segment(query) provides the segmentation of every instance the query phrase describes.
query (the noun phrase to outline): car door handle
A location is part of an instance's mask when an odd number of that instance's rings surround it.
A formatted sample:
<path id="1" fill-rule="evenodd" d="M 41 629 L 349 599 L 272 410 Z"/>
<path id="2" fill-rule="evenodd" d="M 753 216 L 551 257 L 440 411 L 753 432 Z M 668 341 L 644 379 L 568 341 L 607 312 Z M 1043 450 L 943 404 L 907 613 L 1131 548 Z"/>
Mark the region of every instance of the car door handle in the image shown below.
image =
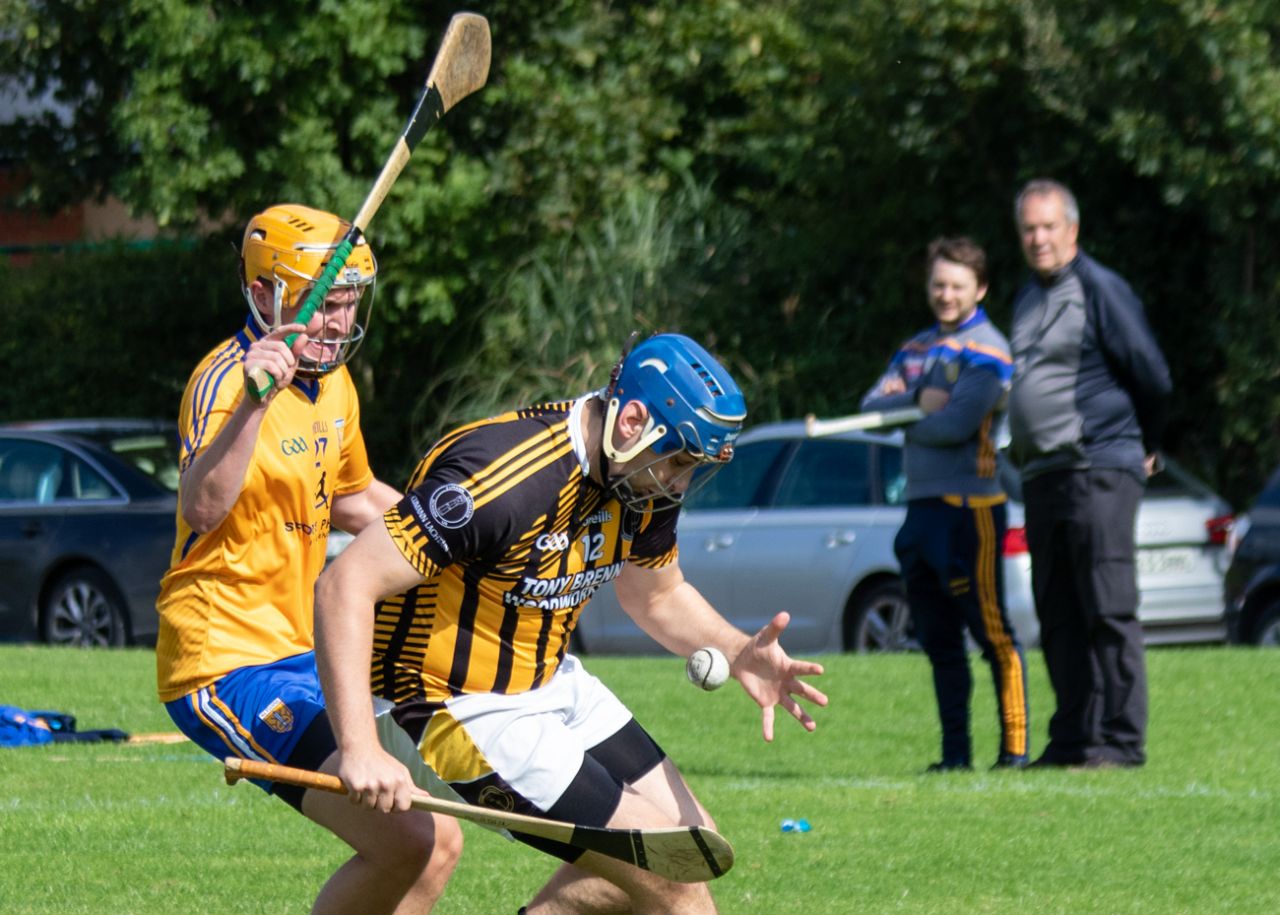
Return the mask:
<path id="1" fill-rule="evenodd" d="M 707 552 L 714 552 L 729 548 L 734 544 L 735 540 L 734 536 L 730 534 L 718 534 L 707 538 L 703 546 Z"/>
<path id="2" fill-rule="evenodd" d="M 21 527 L 21 532 L 23 536 L 30 539 L 42 535 L 45 531 L 45 526 L 42 521 L 33 521 L 24 522 Z"/>
<path id="3" fill-rule="evenodd" d="M 854 543 L 856 539 L 856 532 L 851 530 L 843 530 L 834 532 L 828 534 L 825 540 L 826 548 L 833 549 Z"/>

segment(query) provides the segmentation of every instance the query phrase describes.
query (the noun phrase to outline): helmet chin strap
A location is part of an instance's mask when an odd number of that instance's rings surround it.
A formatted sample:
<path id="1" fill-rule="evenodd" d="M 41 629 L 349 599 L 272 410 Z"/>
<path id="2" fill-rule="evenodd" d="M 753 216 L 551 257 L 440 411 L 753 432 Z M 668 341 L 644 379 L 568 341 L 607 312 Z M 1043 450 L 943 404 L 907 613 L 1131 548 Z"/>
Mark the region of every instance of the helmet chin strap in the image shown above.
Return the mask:
<path id="1" fill-rule="evenodd" d="M 653 467 L 662 462 L 666 456 L 657 454 L 647 466 L 637 468 L 624 475 L 612 475 L 609 471 L 610 462 L 626 465 L 668 434 L 665 424 L 655 424 L 651 414 L 639 440 L 629 448 L 621 449 L 612 444 L 612 433 L 620 406 L 618 398 L 611 398 L 607 405 L 601 445 L 603 456 L 602 475 L 606 489 L 625 506 L 636 511 L 642 511 L 657 502 L 654 510 L 679 507 L 681 496 L 671 492 L 655 480 L 658 491 L 642 495 L 635 492 L 630 481 L 639 475 L 652 472 Z"/>
<path id="2" fill-rule="evenodd" d="M 655 423 L 653 416 L 649 415 L 644 431 L 636 443 L 625 449 L 620 449 L 613 444 L 612 435 L 621 404 L 617 398 L 611 398 L 607 405 L 602 441 L 604 452 L 609 459 L 620 464 L 628 463 L 656 442 L 662 439 L 667 434 L 667 426 Z"/>

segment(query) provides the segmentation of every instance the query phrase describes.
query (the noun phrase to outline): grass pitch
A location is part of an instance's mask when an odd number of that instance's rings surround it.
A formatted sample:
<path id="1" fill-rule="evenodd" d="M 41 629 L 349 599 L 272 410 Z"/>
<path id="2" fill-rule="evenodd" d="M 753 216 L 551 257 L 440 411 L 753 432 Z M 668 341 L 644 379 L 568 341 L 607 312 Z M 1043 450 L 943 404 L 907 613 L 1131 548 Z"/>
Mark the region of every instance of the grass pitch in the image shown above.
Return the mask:
<path id="1" fill-rule="evenodd" d="M 921 656 L 823 657 L 828 673 L 818 681 L 832 699 L 813 735 L 780 718 L 774 744 L 761 741 L 758 711 L 734 684 L 710 695 L 687 685 L 678 658 L 587 658 L 587 666 L 615 689 L 679 764 L 737 852 L 737 865 L 713 887 L 723 913 L 782 913 L 1272 913 L 1280 909 L 1280 652 L 1209 647 L 1148 652 L 1151 699 L 1150 763 L 1141 770 L 988 772 L 997 750 L 994 700 L 986 666 L 974 658 L 976 772 L 922 776 L 919 771 L 937 756 L 937 729 L 926 660 Z M 9 913 L 305 913 L 323 880 L 348 856 L 342 843 L 251 786 L 226 787 L 219 765 L 188 743 L 165 745 L 61 745 L 0 751 L 0 910 Z M 0 645 L 0 703 L 73 712 L 82 729 L 117 727 L 136 733 L 173 730 L 153 691 L 153 654 L 144 650 L 101 652 Z M 535 852 L 466 823 L 463 861 L 436 912 L 440 915 L 514 915 L 555 866 Z M 1052 699 L 1038 652 L 1029 661 L 1034 751 L 1042 747 Z M 781 833 L 782 818 L 808 818 L 810 833 Z"/>

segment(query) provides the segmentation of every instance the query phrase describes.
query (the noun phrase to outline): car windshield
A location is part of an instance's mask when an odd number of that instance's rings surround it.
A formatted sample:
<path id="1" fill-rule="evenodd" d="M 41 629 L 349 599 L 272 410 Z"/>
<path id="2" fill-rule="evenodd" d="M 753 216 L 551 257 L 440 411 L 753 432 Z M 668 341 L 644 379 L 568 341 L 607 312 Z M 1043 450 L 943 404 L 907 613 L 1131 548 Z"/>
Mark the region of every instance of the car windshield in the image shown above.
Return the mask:
<path id="1" fill-rule="evenodd" d="M 773 439 L 739 446 L 732 460 L 721 468 L 707 483 L 692 493 L 683 505 L 690 509 L 742 509 L 754 504 L 766 475 L 779 454 L 788 444 L 786 439 Z M 708 469 L 700 468 L 698 474 L 706 473 Z"/>
<path id="2" fill-rule="evenodd" d="M 105 431 L 89 435 L 116 455 L 172 492 L 177 492 L 179 487 L 179 459 L 176 438 L 158 433 L 125 433 Z"/>

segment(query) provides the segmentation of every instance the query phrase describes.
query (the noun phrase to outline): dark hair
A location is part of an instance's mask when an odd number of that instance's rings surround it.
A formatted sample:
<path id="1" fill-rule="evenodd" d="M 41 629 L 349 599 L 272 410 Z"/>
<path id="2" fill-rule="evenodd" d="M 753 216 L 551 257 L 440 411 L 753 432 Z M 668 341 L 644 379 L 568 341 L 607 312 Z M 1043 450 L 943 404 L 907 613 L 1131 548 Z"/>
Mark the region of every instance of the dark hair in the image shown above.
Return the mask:
<path id="1" fill-rule="evenodd" d="M 941 259 L 962 265 L 972 270 L 979 287 L 986 286 L 988 281 L 987 268 L 987 258 L 983 248 L 967 236 L 938 238 L 931 242 L 927 249 L 926 266 L 926 283 L 929 279 L 935 262 Z"/>

